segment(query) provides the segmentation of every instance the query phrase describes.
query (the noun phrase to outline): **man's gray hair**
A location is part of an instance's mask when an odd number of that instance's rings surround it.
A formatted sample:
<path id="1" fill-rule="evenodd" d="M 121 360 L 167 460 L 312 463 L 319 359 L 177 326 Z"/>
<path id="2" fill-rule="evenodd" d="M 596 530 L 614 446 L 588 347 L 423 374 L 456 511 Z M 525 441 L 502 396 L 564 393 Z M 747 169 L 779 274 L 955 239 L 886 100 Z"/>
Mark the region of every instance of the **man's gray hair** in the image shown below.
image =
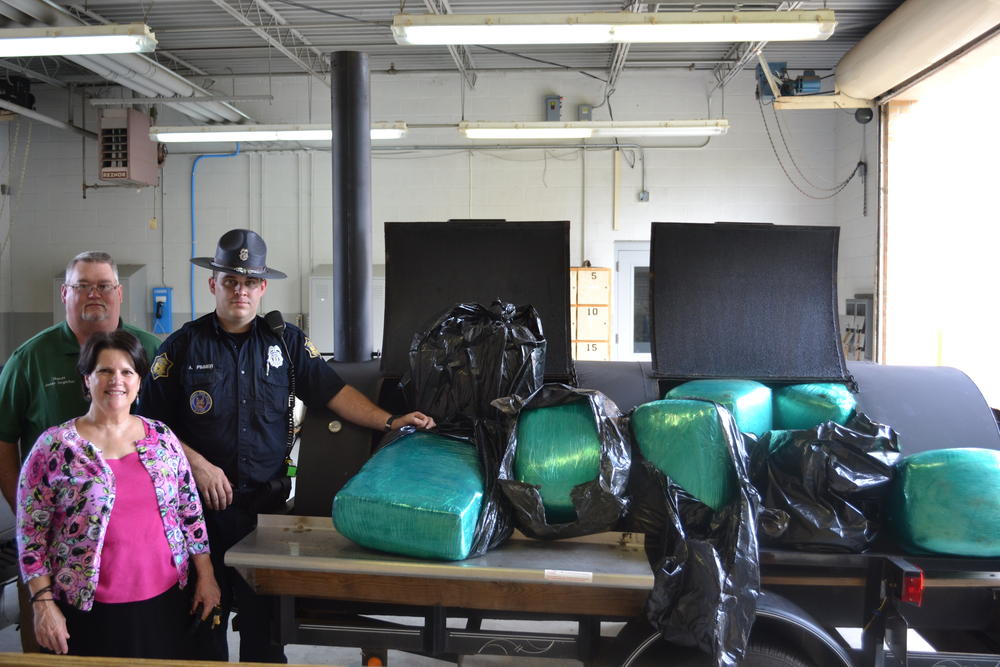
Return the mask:
<path id="1" fill-rule="evenodd" d="M 116 282 L 119 282 L 118 268 L 111 255 L 105 252 L 97 251 L 87 251 L 79 254 L 69 261 L 66 268 L 64 280 L 67 284 L 74 269 L 77 263 L 83 262 L 94 263 L 101 263 L 110 265 Z"/>

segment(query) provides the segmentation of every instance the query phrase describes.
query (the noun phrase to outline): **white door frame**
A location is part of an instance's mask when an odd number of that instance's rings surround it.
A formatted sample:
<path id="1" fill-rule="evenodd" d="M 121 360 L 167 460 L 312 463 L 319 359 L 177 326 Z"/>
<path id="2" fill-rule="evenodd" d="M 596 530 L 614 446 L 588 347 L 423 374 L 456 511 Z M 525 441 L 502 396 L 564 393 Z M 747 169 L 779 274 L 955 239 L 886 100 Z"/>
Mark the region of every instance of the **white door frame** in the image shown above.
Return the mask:
<path id="1" fill-rule="evenodd" d="M 634 353 L 634 286 L 633 275 L 636 267 L 648 267 L 650 241 L 615 241 L 614 246 L 615 263 L 614 286 L 615 293 L 614 304 L 615 340 L 614 338 L 615 360 L 651 360 L 651 353 Z"/>

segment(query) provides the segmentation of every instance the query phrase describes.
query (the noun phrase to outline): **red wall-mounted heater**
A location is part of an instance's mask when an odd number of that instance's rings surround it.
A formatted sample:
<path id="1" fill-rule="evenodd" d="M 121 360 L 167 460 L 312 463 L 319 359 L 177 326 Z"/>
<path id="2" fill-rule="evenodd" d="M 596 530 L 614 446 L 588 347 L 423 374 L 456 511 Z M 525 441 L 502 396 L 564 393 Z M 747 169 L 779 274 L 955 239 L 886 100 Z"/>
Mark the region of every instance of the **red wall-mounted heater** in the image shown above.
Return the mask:
<path id="1" fill-rule="evenodd" d="M 143 186 L 151 186 L 157 184 L 157 146 L 149 137 L 150 118 L 145 114 L 133 109 L 122 108 L 104 110 L 100 117 L 99 150 L 99 176 L 100 180 Z"/>

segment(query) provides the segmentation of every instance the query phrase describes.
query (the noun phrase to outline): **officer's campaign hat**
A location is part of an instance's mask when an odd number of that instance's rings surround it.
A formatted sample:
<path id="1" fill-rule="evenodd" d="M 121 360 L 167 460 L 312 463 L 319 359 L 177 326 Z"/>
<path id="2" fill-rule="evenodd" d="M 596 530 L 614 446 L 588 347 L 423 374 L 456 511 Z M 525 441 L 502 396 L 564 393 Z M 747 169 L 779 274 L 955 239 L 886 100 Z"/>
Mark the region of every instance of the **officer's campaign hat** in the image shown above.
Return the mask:
<path id="1" fill-rule="evenodd" d="M 286 274 L 266 266 L 267 243 L 256 233 L 245 229 L 235 229 L 226 233 L 220 238 L 214 258 L 205 257 L 191 258 L 191 262 L 196 265 L 233 275 L 270 279 L 287 278 Z"/>

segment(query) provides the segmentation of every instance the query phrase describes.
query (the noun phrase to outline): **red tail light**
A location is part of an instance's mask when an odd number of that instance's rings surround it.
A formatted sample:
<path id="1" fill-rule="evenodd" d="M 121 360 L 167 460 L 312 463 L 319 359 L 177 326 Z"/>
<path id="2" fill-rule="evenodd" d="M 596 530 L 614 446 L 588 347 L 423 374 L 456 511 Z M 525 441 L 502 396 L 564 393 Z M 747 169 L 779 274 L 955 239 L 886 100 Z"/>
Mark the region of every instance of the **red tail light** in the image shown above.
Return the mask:
<path id="1" fill-rule="evenodd" d="M 903 578 L 903 588 L 900 596 L 902 601 L 916 605 L 921 607 L 924 588 L 924 576 L 922 571 L 915 574 L 906 574 Z"/>

